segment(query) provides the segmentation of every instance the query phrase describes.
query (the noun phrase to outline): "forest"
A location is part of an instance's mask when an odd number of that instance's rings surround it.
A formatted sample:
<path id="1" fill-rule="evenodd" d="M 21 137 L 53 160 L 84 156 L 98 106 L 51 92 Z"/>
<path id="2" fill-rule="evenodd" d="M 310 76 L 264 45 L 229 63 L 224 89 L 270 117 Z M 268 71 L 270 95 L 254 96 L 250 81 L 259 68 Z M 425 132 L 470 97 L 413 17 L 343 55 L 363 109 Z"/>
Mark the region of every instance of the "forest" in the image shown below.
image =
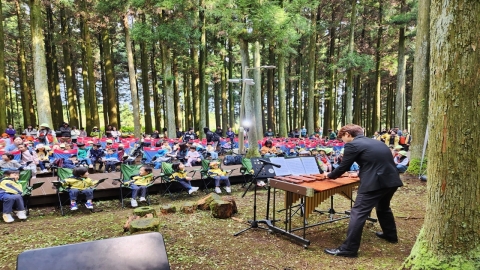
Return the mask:
<path id="1" fill-rule="evenodd" d="M 0 73 L 0 95 L 7 98 L 0 100 L 0 127 L 3 131 L 8 123 L 19 129 L 42 122 L 52 123 L 55 128 L 64 121 L 90 131 L 93 126 L 112 125 L 138 134 L 155 130 L 193 127 L 199 131 L 205 126 L 237 129 L 240 124 L 241 106 L 244 102 L 245 119 L 254 119 L 261 135 L 270 127 L 279 136 L 286 137 L 288 131 L 305 126 L 310 133 L 321 127 L 325 133 L 346 123 L 356 123 L 366 127 L 367 134 L 393 127 L 408 128 L 411 119 L 413 68 L 416 28 L 417 2 L 409 0 L 327 1 L 292 0 L 287 1 L 219 0 L 151 0 L 61 0 L 41 1 L 1 0 L 2 26 L 0 32 Z M 229 83 L 232 78 L 253 79 L 254 85 Z M 265 65 L 276 68 L 263 69 Z"/>

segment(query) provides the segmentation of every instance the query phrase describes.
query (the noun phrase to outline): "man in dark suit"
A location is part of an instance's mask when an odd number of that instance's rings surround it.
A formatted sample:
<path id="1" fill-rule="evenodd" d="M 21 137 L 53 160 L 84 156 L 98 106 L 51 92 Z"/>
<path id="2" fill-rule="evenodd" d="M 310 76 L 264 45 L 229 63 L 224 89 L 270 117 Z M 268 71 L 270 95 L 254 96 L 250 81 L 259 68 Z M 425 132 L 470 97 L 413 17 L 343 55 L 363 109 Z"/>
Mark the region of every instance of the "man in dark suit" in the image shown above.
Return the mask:
<path id="1" fill-rule="evenodd" d="M 376 235 L 380 238 L 392 243 L 398 243 L 396 227 L 393 214 L 390 208 L 390 202 L 398 187 L 403 185 L 398 173 L 389 148 L 383 142 L 363 136 L 363 128 L 357 125 L 350 124 L 341 128 L 337 136 L 345 142 L 344 153 L 344 157 L 340 165 L 327 176 L 331 179 L 336 179 L 349 169 L 355 161 L 360 167 L 360 184 L 354 206 L 351 210 L 350 222 L 347 233 L 347 237 L 343 244 L 338 248 L 330 249 L 325 249 L 326 254 L 348 257 L 356 257 L 359 249 L 362 233 L 364 225 L 372 210 L 375 206 L 378 220 L 383 232 L 377 232 Z"/>

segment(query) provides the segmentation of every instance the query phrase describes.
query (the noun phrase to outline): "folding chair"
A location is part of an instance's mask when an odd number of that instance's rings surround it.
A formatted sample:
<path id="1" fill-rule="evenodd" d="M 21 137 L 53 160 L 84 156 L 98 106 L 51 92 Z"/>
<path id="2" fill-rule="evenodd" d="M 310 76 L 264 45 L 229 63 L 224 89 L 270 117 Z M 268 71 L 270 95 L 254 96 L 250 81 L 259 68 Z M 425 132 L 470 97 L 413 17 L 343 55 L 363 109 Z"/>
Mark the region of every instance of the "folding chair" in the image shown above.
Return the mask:
<path id="1" fill-rule="evenodd" d="M 29 201 L 32 191 L 40 187 L 45 183 L 43 182 L 38 182 L 30 186 L 30 182 L 31 178 L 32 175 L 30 170 L 26 170 L 24 171 L 20 171 L 20 176 L 18 182 L 19 183 L 21 184 L 22 188 L 22 196 L 24 203 L 26 214 L 29 215 Z M 3 171 L 0 170 L 0 181 L 2 181 L 3 177 Z M 0 208 L 3 207 L 0 203 Z"/>
<path id="2" fill-rule="evenodd" d="M 209 175 L 208 173 L 210 162 L 214 160 L 203 159 L 201 163 L 201 168 L 197 170 L 194 170 L 194 174 L 192 177 L 194 176 L 197 171 L 200 172 L 201 176 L 201 181 L 202 179 L 205 189 L 206 193 L 209 193 L 208 185 L 210 185 L 214 179 L 214 178 Z M 227 176 L 231 175 L 235 169 L 231 169 L 233 170 L 225 170 L 226 173 L 227 171 Z M 219 168 L 221 168 L 222 163 L 222 159 L 218 159 L 219 165 L 220 163 Z"/>
<path id="3" fill-rule="evenodd" d="M 240 173 L 241 173 L 244 180 L 244 182 L 241 187 L 245 187 L 248 183 L 247 178 L 247 176 L 249 181 L 254 174 L 253 171 L 253 166 L 251 160 L 251 159 L 243 157 L 242 158 L 242 166 L 240 169 Z"/>
<path id="4" fill-rule="evenodd" d="M 68 196 L 67 200 L 64 200 L 62 202 L 61 195 L 66 193 L 68 195 L 69 188 L 65 186 L 65 179 L 72 177 L 72 173 L 73 171 L 72 169 L 64 168 L 58 168 L 57 171 L 57 180 L 59 181 L 52 181 L 53 186 L 56 190 L 57 198 L 58 196 L 59 207 L 61 211 L 61 215 L 64 216 L 65 214 L 63 208 L 63 204 L 70 204 L 70 199 Z M 99 184 L 100 184 L 106 180 L 108 178 L 104 178 L 97 181 L 99 182 L 92 188 L 95 190 Z"/>
<path id="5" fill-rule="evenodd" d="M 140 169 L 143 165 L 142 164 L 134 165 L 121 164 L 120 169 L 120 178 L 113 179 L 114 183 L 119 181 L 120 185 L 120 201 L 123 209 L 124 207 L 124 199 L 126 198 L 132 193 L 130 185 L 127 182 L 131 180 L 133 177 L 138 175 Z M 161 177 L 159 176 L 154 177 L 152 172 L 152 178 L 151 182 L 147 185 L 146 191 L 146 196 L 147 204 L 150 205 L 149 194 L 148 189 L 153 185 L 157 178 Z M 123 194 L 123 189 L 127 189 L 130 191 L 124 195 Z"/>
<path id="6" fill-rule="evenodd" d="M 163 197 L 168 191 L 168 193 L 171 198 L 175 198 L 175 197 L 170 190 L 171 186 L 175 183 L 177 182 L 172 176 L 174 172 L 173 168 L 173 164 L 165 162 L 163 162 L 161 167 L 162 171 L 161 178 L 161 183 L 165 184 L 165 190 L 162 194 Z M 187 191 L 189 190 L 186 190 L 182 185 L 182 189 Z"/>

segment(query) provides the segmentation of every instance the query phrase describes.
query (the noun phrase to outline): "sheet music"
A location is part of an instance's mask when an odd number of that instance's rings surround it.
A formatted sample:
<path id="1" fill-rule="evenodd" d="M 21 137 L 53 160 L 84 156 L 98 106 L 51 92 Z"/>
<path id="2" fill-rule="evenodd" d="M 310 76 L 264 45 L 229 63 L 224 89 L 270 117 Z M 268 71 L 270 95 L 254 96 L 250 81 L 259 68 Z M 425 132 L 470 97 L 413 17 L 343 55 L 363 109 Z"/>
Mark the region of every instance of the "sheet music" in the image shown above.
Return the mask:
<path id="1" fill-rule="evenodd" d="M 305 174 L 319 174 L 320 172 L 315 157 L 301 157 L 301 158 L 305 172 Z"/>
<path id="2" fill-rule="evenodd" d="M 292 175 L 299 175 L 306 174 L 301 158 L 291 158 L 286 160 L 285 160 L 290 171 Z"/>
<path id="3" fill-rule="evenodd" d="M 273 167 L 276 176 L 281 176 L 290 175 L 291 173 L 289 169 L 289 167 L 285 161 L 286 160 L 282 157 L 270 157 L 270 160 L 272 163 L 281 165 L 281 168 Z"/>

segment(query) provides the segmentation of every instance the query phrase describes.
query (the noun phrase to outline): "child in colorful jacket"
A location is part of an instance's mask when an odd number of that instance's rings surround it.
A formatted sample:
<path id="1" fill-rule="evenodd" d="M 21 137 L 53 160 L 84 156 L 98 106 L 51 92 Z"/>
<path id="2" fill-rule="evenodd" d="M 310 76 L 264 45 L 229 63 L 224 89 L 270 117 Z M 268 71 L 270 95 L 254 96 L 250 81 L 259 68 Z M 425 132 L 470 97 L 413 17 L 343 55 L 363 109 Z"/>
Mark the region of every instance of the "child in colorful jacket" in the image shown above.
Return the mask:
<path id="1" fill-rule="evenodd" d="M 69 190 L 69 194 L 71 202 L 71 210 L 76 210 L 78 209 L 76 201 L 79 193 L 85 195 L 87 200 L 85 206 L 89 209 L 93 209 L 93 203 L 92 205 L 94 187 L 99 181 L 94 181 L 88 177 L 88 168 L 84 167 L 75 167 L 72 172 L 72 176 L 64 180 L 63 186 Z"/>
<path id="2" fill-rule="evenodd" d="M 209 165 L 208 175 L 213 178 L 214 178 L 215 182 L 215 192 L 219 194 L 222 193 L 220 187 L 220 181 L 225 181 L 227 193 L 231 193 L 231 187 L 229 179 L 226 172 L 219 168 L 219 162 L 217 161 L 211 161 Z"/>
<path id="3" fill-rule="evenodd" d="M 132 194 L 131 205 L 133 207 L 137 207 L 138 205 L 137 201 L 136 200 L 138 192 L 140 191 L 140 197 L 139 201 L 141 202 L 146 201 L 146 196 L 147 186 L 152 183 L 153 179 L 153 169 L 149 166 L 142 166 L 139 170 L 139 174 L 135 176 L 132 176 L 131 180 L 124 183 L 124 184 L 128 186 L 129 185 L 132 190 Z"/>
<path id="4" fill-rule="evenodd" d="M 175 163 L 172 165 L 174 172 L 171 177 L 173 179 L 181 184 L 184 188 L 188 189 L 188 193 L 191 194 L 199 189 L 199 187 L 195 187 L 191 186 L 191 182 L 192 178 L 187 176 L 187 172 L 185 170 L 185 165 L 182 163 Z"/>
<path id="5" fill-rule="evenodd" d="M 23 189 L 22 184 L 18 183 L 19 175 L 19 171 L 12 170 L 8 170 L 4 172 L 4 178 L 0 182 L 0 200 L 3 201 L 3 218 L 6 223 L 10 223 L 14 221 L 14 220 L 11 214 L 13 211 L 13 209 L 16 209 L 16 214 L 19 219 L 23 220 L 27 219 L 23 198 L 22 197 Z"/>

